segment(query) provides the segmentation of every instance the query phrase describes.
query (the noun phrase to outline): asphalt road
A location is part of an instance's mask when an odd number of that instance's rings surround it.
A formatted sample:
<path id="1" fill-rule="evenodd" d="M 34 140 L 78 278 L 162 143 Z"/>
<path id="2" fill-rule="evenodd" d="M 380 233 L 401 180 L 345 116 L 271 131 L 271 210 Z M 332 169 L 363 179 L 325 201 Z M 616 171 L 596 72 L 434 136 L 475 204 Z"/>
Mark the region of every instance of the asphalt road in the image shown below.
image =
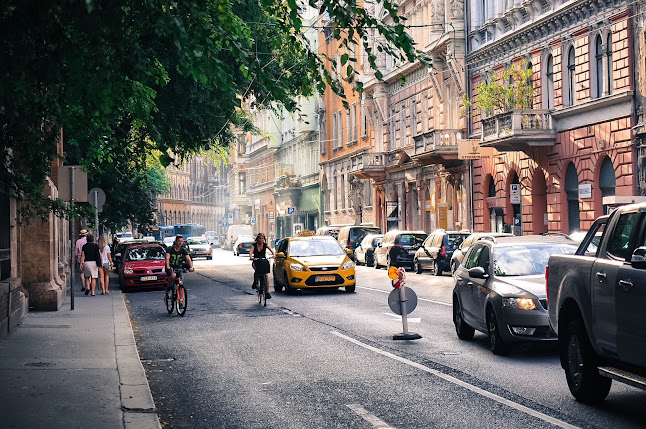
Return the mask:
<path id="1" fill-rule="evenodd" d="M 578 404 L 570 395 L 554 346 L 517 347 L 507 358 L 493 355 L 488 349 L 485 335 L 478 332 L 472 341 L 460 341 L 456 336 L 451 317 L 452 277 L 408 274 L 406 285 L 418 295 L 418 306 L 409 317 L 409 330 L 421 334 L 422 340 L 393 342 L 392 336 L 402 331 L 401 319 L 390 311 L 386 300 L 392 288 L 385 269 L 357 267 L 357 293 L 340 290 L 312 291 L 291 295 L 275 292 L 265 308 L 258 305 L 251 287 L 253 275 L 248 258 L 217 249 L 213 261 L 195 261 L 196 271 L 185 276 L 190 301 L 186 317 L 166 314 L 162 291 L 127 293 L 139 350 L 164 427 L 177 428 L 475 428 L 579 427 L 602 428 L 644 428 L 646 393 L 615 382 L 607 400 L 598 408 Z"/>

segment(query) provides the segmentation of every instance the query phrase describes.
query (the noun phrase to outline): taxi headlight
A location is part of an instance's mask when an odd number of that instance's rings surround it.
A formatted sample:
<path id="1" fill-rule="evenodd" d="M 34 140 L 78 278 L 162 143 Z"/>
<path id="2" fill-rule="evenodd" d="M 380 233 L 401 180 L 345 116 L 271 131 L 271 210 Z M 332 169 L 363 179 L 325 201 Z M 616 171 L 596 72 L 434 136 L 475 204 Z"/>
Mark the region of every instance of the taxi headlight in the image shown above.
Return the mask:
<path id="1" fill-rule="evenodd" d="M 532 298 L 526 298 L 520 297 L 522 298 L 510 297 L 503 297 L 502 302 L 504 307 L 522 310 L 536 310 L 536 304 Z"/>
<path id="2" fill-rule="evenodd" d="M 123 272 L 125 273 L 123 274 L 128 274 L 130 275 L 134 273 L 133 269 L 129 267 L 125 267 Z"/>
<path id="3" fill-rule="evenodd" d="M 303 265 L 296 263 L 291 263 L 290 265 L 290 269 L 293 271 L 307 271 L 307 270 Z"/>
<path id="4" fill-rule="evenodd" d="M 342 266 L 342 270 L 345 270 L 350 269 L 355 267 L 355 266 L 354 262 L 350 261 L 346 261 Z"/>

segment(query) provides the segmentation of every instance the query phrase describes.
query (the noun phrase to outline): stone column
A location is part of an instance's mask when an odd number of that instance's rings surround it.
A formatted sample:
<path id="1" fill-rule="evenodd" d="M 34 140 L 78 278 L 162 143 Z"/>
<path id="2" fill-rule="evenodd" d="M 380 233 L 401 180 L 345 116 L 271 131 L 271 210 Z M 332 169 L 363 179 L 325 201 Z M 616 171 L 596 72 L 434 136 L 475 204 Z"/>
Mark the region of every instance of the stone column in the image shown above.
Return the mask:
<path id="1" fill-rule="evenodd" d="M 22 269 L 22 281 L 24 289 L 28 291 L 30 307 L 36 310 L 59 310 L 65 299 L 65 290 L 64 283 L 58 276 L 59 265 L 58 248 L 56 240 L 56 218 L 50 213 L 48 219 L 44 222 L 39 219 L 34 219 L 30 224 L 21 226 L 19 239 L 20 247 L 20 261 Z M 57 191 L 52 182 L 48 179 L 45 185 L 45 192 L 47 196 L 55 197 Z"/>

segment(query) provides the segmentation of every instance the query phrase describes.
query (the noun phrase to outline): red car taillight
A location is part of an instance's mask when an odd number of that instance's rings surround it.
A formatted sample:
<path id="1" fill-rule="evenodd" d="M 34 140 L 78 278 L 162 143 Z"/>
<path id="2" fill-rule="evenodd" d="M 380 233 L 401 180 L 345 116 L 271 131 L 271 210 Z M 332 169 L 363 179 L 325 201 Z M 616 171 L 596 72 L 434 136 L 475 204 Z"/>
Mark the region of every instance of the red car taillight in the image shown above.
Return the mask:
<path id="1" fill-rule="evenodd" d="M 443 245 L 440 250 L 440 255 L 442 256 L 446 256 L 446 250 L 444 245 Z"/>
<path id="2" fill-rule="evenodd" d="M 545 270 L 545 277 L 546 293 L 546 297 L 549 304 L 549 289 L 548 285 L 549 271 L 549 267 L 550 266 L 546 265 Z"/>
<path id="3" fill-rule="evenodd" d="M 243 246 L 244 245 L 240 244 L 239 243 L 238 248 L 242 248 Z"/>

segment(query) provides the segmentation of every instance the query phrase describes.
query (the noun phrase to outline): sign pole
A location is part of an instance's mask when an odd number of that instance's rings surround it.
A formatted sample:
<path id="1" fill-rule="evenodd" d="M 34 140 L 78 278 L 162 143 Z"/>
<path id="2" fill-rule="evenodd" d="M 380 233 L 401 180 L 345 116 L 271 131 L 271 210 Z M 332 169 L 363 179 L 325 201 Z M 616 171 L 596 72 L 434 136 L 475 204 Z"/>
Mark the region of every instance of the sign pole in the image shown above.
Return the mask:
<path id="1" fill-rule="evenodd" d="M 100 234 L 99 232 L 99 228 L 98 207 L 98 189 L 95 188 L 94 191 L 95 211 L 95 235 L 97 239 L 97 243 L 98 242 L 98 238 Z"/>
<path id="2" fill-rule="evenodd" d="M 69 230 L 71 253 L 71 259 L 70 274 L 71 278 L 70 287 L 70 298 L 71 310 L 74 310 L 74 292 L 75 286 L 76 268 L 76 264 L 74 232 L 74 218 L 70 216 L 69 226 Z M 75 167 L 71 167 L 70 172 L 70 206 L 71 212 L 73 212 L 74 204 L 74 177 Z"/>

